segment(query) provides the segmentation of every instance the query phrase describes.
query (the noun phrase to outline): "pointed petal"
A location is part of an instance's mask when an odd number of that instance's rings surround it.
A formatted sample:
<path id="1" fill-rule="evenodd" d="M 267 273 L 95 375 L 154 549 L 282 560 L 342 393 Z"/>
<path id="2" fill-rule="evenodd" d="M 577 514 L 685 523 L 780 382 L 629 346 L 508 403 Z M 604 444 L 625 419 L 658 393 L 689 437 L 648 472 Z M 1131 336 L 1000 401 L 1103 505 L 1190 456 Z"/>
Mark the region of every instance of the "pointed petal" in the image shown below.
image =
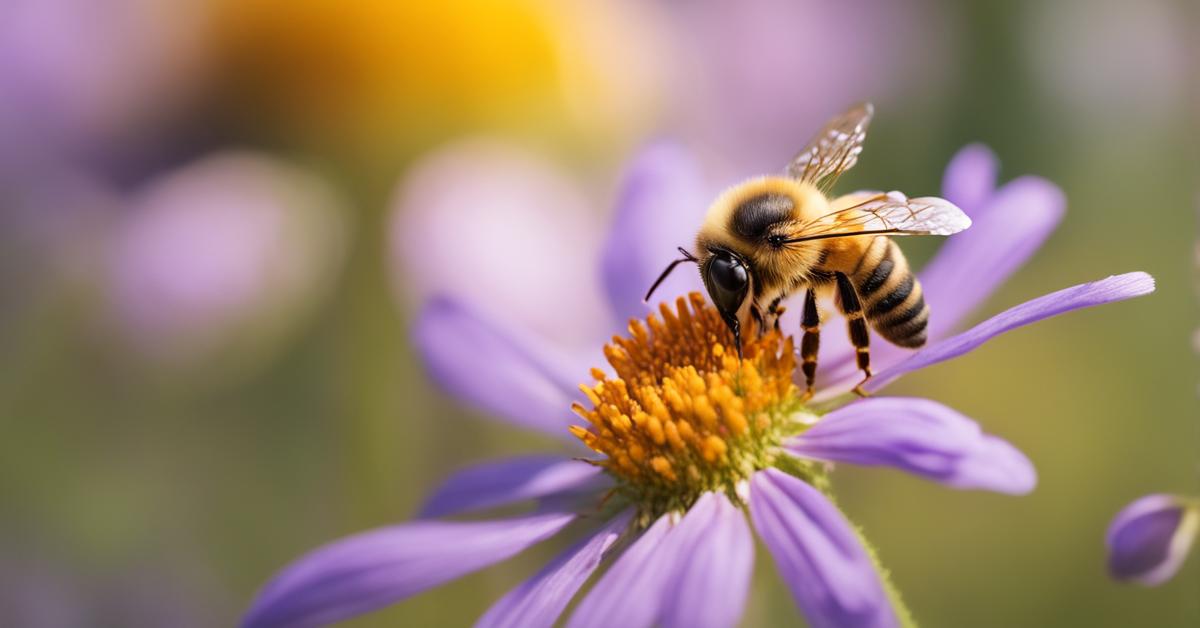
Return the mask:
<path id="1" fill-rule="evenodd" d="M 1008 331 L 1054 316 L 1074 310 L 1124 300 L 1154 292 L 1154 279 L 1143 272 L 1132 272 L 1064 289 L 1032 300 L 1012 308 L 985 321 L 967 331 L 919 350 L 898 363 L 879 371 L 866 387 L 868 391 L 877 391 L 901 375 L 965 354 L 993 338 Z"/>
<path id="2" fill-rule="evenodd" d="M 835 506 L 816 489 L 796 478 L 776 469 L 768 469 L 756 474 L 751 481 L 750 511 L 755 528 L 773 556 L 779 571 L 809 623 L 816 628 L 835 627 L 870 627 L 897 626 L 897 621 L 878 574 L 852 528 Z"/>
<path id="3" fill-rule="evenodd" d="M 570 601 L 599 565 L 604 555 L 628 525 L 632 512 L 626 512 L 611 521 L 590 537 L 563 553 L 536 575 L 509 593 L 489 609 L 476 625 L 477 628 L 533 628 L 553 626 Z"/>
<path id="4" fill-rule="evenodd" d="M 977 143 L 961 148 L 951 159 L 944 174 L 942 186 L 942 196 L 960 208 L 975 220 L 986 205 L 995 189 L 1000 164 L 995 154 L 985 145 Z"/>
<path id="5" fill-rule="evenodd" d="M 572 513 L 548 513 L 504 520 L 477 522 L 415 522 L 378 529 L 333 542 L 302 557 L 284 569 L 261 591 L 243 622 L 245 628 L 275 626 L 300 627 L 324 625 L 372 611 L 508 558 L 558 532 L 576 517 Z"/>
<path id="6" fill-rule="evenodd" d="M 528 456 L 475 465 L 459 471 L 446 480 L 427 501 L 421 511 L 419 518 L 432 518 L 491 508 L 565 492 L 583 491 L 592 488 L 599 489 L 608 483 L 600 468 L 578 460 L 554 456 Z"/>
<path id="7" fill-rule="evenodd" d="M 459 301 L 444 297 L 431 300 L 422 312 L 415 326 L 414 341 L 423 358 L 432 377 L 451 394 L 487 412 L 495 414 L 519 426 L 537 430 L 562 438 L 569 438 L 570 406 L 575 397 L 574 370 L 567 359 L 531 337 L 511 329 L 506 329 Z"/>
<path id="8" fill-rule="evenodd" d="M 674 561 L 661 552 L 672 525 L 668 516 L 662 516 L 627 549 L 597 583 L 576 609 L 567 625 L 571 628 L 606 628 L 612 626 L 635 628 L 652 625 L 659 611 L 663 592 L 675 567 Z"/>
<path id="9" fill-rule="evenodd" d="M 1066 201 L 1061 189 L 1048 181 L 1035 177 L 1022 177 L 1007 184 L 989 201 L 986 211 L 976 219 L 972 228 L 948 239 L 937 255 L 919 274 L 926 299 L 934 310 L 930 320 L 930 338 L 941 339 L 977 308 L 1039 249 L 1060 222 L 1065 210 Z"/>
<path id="10" fill-rule="evenodd" d="M 1106 538 L 1109 571 L 1113 578 L 1149 586 L 1159 585 L 1173 577 L 1184 561 L 1200 530 L 1200 508 L 1181 497 L 1161 494 L 1153 494 L 1141 498 L 1128 505 L 1115 517 L 1108 530 Z"/>
<path id="11" fill-rule="evenodd" d="M 785 443 L 785 448 L 795 455 L 811 459 L 871 466 L 890 466 L 956 488 L 989 490 L 1012 494 L 1026 494 L 1036 486 L 1036 474 L 1030 461 L 1020 452 L 1003 440 L 984 434 L 976 423 L 950 408 L 930 400 L 915 398 L 871 398 L 855 402 L 829 413 L 810 429 Z"/>
<path id="12" fill-rule="evenodd" d="M 674 581 L 674 589 L 665 599 L 660 624 L 667 627 L 694 628 L 718 628 L 736 626 L 743 614 L 753 566 L 754 543 L 743 511 L 730 502 L 725 495 L 709 493 L 700 499 L 672 534 L 684 559 L 678 566 L 679 571 Z"/>
<path id="13" fill-rule="evenodd" d="M 690 248 L 708 205 L 698 167 L 683 148 L 668 142 L 659 142 L 646 147 L 635 159 L 626 174 L 618 200 L 613 224 L 602 254 L 603 282 L 617 320 L 622 323 L 631 318 L 644 316 L 650 309 L 642 302 L 645 293 L 670 262 L 679 257 L 676 247 Z M 655 292 L 658 300 L 671 301 L 676 297 L 702 288 L 696 267 L 685 263 Z"/>

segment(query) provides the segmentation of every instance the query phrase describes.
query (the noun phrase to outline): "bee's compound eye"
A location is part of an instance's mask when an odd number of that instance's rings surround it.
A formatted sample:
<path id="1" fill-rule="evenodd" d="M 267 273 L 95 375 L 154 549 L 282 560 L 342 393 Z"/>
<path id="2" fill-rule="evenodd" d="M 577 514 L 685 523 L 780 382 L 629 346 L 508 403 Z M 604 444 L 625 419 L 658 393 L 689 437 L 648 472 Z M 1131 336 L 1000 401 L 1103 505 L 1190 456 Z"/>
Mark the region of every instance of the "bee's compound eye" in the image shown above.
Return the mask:
<path id="1" fill-rule="evenodd" d="M 709 268 L 709 273 L 714 283 L 723 290 L 731 292 L 737 292 L 743 289 L 747 282 L 747 273 L 743 264 L 737 259 L 723 255 L 719 255 L 713 259 Z"/>
<path id="2" fill-rule="evenodd" d="M 744 264 L 738 259 L 726 253 L 717 253 L 709 263 L 707 271 L 711 295 L 717 308 L 724 314 L 729 315 L 736 312 L 744 299 L 748 286 L 748 273 Z"/>

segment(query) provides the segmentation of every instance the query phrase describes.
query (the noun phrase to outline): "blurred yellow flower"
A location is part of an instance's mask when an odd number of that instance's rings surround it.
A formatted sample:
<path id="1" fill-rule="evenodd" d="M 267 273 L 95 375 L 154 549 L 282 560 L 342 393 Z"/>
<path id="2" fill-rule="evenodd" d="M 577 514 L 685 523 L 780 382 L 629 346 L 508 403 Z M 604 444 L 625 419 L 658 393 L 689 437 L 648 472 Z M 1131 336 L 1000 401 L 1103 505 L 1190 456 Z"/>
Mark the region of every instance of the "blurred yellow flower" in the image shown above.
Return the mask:
<path id="1" fill-rule="evenodd" d="M 614 132 L 636 128 L 639 120 L 648 120 L 655 98 L 655 69 L 661 56 L 648 49 L 657 38 L 627 36 L 645 31 L 653 21 L 632 3 L 550 2 L 546 0 L 449 0 L 438 2 L 404 2 L 373 0 L 345 3 L 322 0 L 222 0 L 215 24 L 228 69 L 237 85 L 234 108 L 253 107 L 235 114 L 249 114 L 257 124 L 282 122 L 286 131 L 338 142 L 364 142 L 388 151 L 420 147 L 453 133 L 485 126 L 537 134 L 582 133 L 584 139 L 611 139 Z M 282 116 L 281 121 L 261 115 L 263 107 Z"/>

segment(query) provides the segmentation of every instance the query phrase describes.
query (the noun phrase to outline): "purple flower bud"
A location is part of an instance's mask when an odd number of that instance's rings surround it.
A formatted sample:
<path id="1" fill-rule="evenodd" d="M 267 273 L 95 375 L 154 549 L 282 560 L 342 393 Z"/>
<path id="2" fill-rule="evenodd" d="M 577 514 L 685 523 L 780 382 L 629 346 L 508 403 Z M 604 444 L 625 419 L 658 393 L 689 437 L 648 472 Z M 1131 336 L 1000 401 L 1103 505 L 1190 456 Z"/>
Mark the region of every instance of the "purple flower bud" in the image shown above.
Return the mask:
<path id="1" fill-rule="evenodd" d="M 1141 498 L 1128 505 L 1115 517 L 1108 530 L 1106 540 L 1109 553 L 1107 568 L 1114 579 L 1150 586 L 1159 585 L 1172 577 L 1181 566 L 1200 529 L 1200 510 L 1194 502 L 1174 495 L 1153 494 Z"/>

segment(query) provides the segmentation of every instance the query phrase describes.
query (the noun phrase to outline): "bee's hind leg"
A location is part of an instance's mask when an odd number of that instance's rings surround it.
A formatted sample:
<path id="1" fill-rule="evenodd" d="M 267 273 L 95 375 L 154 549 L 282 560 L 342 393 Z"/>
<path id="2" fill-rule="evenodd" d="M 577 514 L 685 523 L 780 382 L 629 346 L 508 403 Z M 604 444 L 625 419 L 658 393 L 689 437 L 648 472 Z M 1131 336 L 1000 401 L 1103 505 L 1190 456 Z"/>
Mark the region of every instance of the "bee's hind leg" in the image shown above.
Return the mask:
<path id="1" fill-rule="evenodd" d="M 820 319 L 816 304 L 816 294 L 814 288 L 809 288 L 805 296 L 801 326 L 804 332 L 801 343 L 802 370 L 806 380 L 806 389 L 803 395 L 803 401 L 810 400 L 814 393 L 814 385 L 819 347 Z"/>
<path id="2" fill-rule="evenodd" d="M 872 372 L 870 368 L 869 335 L 864 313 L 856 291 L 850 279 L 844 273 L 836 273 L 839 305 L 848 320 L 848 329 L 851 342 L 855 349 L 857 367 L 864 372 L 864 378 L 854 387 L 853 393 L 866 398 L 870 394 L 864 389 L 864 385 L 872 378 Z"/>

